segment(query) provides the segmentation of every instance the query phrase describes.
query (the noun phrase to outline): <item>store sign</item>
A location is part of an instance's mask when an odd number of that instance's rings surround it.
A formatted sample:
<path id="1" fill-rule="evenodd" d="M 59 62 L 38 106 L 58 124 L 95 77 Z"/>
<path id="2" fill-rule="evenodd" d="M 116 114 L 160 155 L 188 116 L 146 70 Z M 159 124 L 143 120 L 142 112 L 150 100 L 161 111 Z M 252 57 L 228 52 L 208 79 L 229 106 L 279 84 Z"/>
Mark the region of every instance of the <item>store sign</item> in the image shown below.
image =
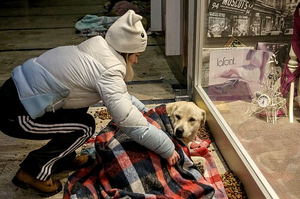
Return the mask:
<path id="1" fill-rule="evenodd" d="M 209 11 L 212 12 L 224 12 L 233 14 L 250 15 L 251 12 L 255 4 L 256 0 L 210 0 Z"/>

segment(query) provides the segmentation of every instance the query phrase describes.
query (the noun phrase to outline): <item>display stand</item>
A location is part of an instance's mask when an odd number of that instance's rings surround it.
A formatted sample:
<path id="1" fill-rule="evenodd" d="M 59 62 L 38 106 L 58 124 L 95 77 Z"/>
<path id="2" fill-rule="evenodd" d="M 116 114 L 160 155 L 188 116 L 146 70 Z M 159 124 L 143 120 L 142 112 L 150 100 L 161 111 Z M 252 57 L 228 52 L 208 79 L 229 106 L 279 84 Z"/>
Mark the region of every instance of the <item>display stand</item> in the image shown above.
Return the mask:
<path id="1" fill-rule="evenodd" d="M 286 99 L 282 97 L 282 95 L 280 92 L 280 78 L 277 74 L 275 69 L 276 65 L 275 66 L 276 60 L 275 55 L 273 55 L 270 60 L 269 65 L 269 70 L 266 74 L 264 80 L 264 84 L 262 92 L 261 91 L 257 91 L 254 95 L 252 99 L 252 101 L 249 108 L 246 112 L 245 114 L 249 116 L 251 116 L 254 114 L 258 114 L 262 116 L 266 117 L 268 123 L 272 123 L 275 124 L 278 118 L 278 116 L 287 116 L 286 101 Z"/>

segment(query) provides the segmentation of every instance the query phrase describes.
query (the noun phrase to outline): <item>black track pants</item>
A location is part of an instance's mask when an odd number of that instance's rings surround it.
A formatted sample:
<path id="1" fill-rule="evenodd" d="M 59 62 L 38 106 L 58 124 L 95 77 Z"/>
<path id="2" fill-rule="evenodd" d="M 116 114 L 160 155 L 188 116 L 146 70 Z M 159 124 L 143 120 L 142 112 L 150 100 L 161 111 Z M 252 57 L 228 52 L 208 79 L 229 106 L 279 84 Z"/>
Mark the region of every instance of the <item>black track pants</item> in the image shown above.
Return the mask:
<path id="1" fill-rule="evenodd" d="M 34 140 L 50 140 L 47 144 L 40 148 L 29 153 L 25 160 L 20 165 L 21 168 L 35 177 L 40 180 L 46 180 L 50 175 L 64 166 L 75 156 L 75 150 L 84 144 L 93 134 L 95 130 L 95 121 L 92 115 L 87 113 L 88 108 L 78 109 L 60 109 L 54 112 L 47 112 L 41 117 L 35 119 L 31 119 L 19 100 L 17 92 L 13 82 L 10 78 L 1 88 L 0 93 L 0 130 L 7 135 L 18 138 Z"/>

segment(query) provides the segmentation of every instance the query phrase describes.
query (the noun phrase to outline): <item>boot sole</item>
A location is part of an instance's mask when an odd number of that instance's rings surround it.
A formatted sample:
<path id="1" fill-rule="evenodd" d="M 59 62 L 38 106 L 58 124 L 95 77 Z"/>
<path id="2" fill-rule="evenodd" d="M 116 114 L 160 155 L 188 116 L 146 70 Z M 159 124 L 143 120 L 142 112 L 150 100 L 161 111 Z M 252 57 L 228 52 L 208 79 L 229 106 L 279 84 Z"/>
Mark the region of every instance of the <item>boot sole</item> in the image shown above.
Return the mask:
<path id="1" fill-rule="evenodd" d="M 45 192 L 38 189 L 20 180 L 16 177 L 15 176 L 12 180 L 13 184 L 18 187 L 26 190 L 31 189 L 37 192 L 37 194 L 41 196 L 42 197 L 49 197 L 54 195 L 58 193 L 62 190 L 62 186 L 60 183 L 60 187 L 56 190 L 52 192 Z"/>

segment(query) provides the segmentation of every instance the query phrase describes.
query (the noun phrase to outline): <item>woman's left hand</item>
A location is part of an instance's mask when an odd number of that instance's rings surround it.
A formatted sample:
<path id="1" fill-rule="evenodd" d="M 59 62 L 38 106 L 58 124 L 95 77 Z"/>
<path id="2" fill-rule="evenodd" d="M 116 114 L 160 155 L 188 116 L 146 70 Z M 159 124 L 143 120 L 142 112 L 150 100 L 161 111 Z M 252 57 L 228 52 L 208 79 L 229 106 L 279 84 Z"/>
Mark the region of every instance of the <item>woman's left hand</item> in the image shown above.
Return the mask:
<path id="1" fill-rule="evenodd" d="M 170 166 L 171 164 L 171 166 L 176 164 L 180 157 L 181 156 L 177 153 L 178 152 L 174 150 L 173 154 L 167 158 L 167 161 Z"/>

